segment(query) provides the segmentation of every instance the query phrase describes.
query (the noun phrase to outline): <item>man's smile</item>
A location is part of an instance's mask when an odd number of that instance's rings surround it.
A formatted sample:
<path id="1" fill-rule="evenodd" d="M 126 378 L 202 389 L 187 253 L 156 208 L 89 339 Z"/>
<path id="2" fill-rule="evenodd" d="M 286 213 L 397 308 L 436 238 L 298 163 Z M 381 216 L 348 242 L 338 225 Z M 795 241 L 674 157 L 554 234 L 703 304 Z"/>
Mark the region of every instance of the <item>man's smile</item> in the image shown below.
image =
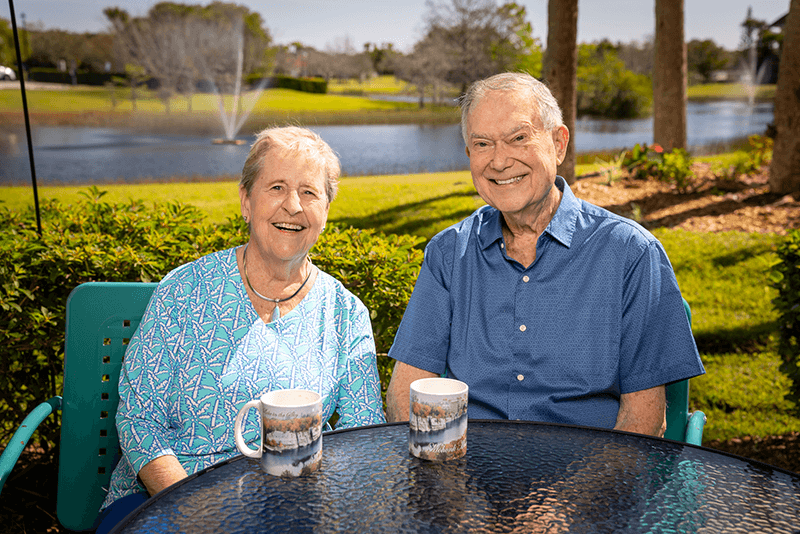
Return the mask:
<path id="1" fill-rule="evenodd" d="M 509 179 L 503 180 L 492 179 L 493 182 L 499 185 L 505 185 L 514 183 L 520 181 L 523 177 L 521 174 L 520 176 L 514 177 Z"/>

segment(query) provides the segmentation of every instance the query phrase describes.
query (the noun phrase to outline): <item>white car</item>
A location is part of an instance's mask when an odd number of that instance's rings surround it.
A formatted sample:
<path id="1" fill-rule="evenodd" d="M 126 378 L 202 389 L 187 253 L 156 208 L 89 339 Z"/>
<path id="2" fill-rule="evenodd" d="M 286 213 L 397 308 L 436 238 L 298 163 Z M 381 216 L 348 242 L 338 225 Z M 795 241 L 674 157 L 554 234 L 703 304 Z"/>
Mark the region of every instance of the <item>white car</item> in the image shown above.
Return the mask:
<path id="1" fill-rule="evenodd" d="M 0 65 L 0 80 L 16 80 L 16 75 L 14 70 L 8 67 Z"/>

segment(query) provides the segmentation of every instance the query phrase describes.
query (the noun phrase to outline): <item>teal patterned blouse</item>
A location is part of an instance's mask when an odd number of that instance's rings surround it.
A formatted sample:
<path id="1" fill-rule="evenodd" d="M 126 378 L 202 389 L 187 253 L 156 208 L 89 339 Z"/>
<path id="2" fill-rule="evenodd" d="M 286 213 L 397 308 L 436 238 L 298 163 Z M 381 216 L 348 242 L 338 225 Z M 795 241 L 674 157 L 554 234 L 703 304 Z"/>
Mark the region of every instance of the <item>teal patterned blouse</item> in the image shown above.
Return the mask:
<path id="1" fill-rule="evenodd" d="M 237 412 L 245 403 L 272 389 L 302 388 L 320 392 L 323 403 L 323 420 L 327 420 L 335 411 L 339 414 L 338 429 L 385 422 L 378 378 L 375 347 L 368 311 L 361 301 L 330 276 L 320 271 L 310 292 L 290 313 L 266 325 L 252 306 L 237 267 L 235 248 L 202 257 L 169 273 L 159 285 L 126 352 L 119 383 L 120 402 L 116 420 L 123 455 L 113 473 L 103 508 L 123 496 L 146 490 L 137 481 L 136 473 L 147 463 L 163 455 L 175 455 L 189 475 L 239 453 L 234 442 L 234 422 Z M 243 434 L 247 443 L 257 443 L 259 434 L 257 412 L 250 409 Z"/>

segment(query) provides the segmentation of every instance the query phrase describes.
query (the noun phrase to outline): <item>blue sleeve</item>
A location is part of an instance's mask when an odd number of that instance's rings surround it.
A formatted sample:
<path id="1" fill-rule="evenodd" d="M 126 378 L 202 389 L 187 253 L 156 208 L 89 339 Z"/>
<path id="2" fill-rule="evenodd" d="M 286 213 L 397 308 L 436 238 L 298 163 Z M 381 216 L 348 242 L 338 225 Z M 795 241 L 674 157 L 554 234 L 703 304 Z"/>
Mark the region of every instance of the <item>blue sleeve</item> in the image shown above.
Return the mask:
<path id="1" fill-rule="evenodd" d="M 672 267 L 662 246 L 656 241 L 649 242 L 627 271 L 623 289 L 621 342 L 620 351 L 620 393 L 631 393 L 699 375 L 705 372 L 699 356 Z"/>
<path id="2" fill-rule="evenodd" d="M 390 357 L 417 368 L 441 375 L 446 369 L 450 342 L 452 305 L 447 282 L 447 273 L 441 252 L 433 242 L 426 247 L 424 260 L 410 300 L 404 314 L 393 344 L 389 352 Z"/>
<path id="3" fill-rule="evenodd" d="M 119 379 L 119 392 L 120 398 L 116 420 L 121 449 L 128 459 L 135 473 L 152 460 L 165 455 L 175 455 L 171 445 L 169 423 L 170 390 L 174 379 L 174 367 L 170 347 L 175 346 L 175 340 L 170 338 L 180 330 L 175 320 L 173 299 L 163 288 L 163 283 L 157 289 L 150 301 L 141 322 L 126 351 Z"/>
<path id="4" fill-rule="evenodd" d="M 377 369 L 375 344 L 368 310 L 361 302 L 353 298 L 353 305 L 341 312 L 349 315 L 343 323 L 348 325 L 344 358 L 338 373 L 338 392 L 337 411 L 339 418 L 336 428 L 347 428 L 375 424 L 385 423 L 379 376 Z"/>

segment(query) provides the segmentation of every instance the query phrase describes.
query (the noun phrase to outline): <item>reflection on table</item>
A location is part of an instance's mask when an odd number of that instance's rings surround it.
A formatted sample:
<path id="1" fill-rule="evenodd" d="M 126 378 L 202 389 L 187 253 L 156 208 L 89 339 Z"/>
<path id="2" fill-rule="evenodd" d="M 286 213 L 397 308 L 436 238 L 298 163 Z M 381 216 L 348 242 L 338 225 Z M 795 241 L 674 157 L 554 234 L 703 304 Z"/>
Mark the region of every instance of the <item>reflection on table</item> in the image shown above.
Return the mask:
<path id="1" fill-rule="evenodd" d="M 408 423 L 383 425 L 328 433 L 323 436 L 323 462 L 320 471 L 297 479 L 281 479 L 261 473 L 257 461 L 240 457 L 199 473 L 155 496 L 118 526 L 118 532 L 615 532 L 800 532 L 800 475 L 709 449 L 613 431 L 535 423 L 470 420 L 466 457 L 446 463 L 424 462 L 408 454 Z"/>

